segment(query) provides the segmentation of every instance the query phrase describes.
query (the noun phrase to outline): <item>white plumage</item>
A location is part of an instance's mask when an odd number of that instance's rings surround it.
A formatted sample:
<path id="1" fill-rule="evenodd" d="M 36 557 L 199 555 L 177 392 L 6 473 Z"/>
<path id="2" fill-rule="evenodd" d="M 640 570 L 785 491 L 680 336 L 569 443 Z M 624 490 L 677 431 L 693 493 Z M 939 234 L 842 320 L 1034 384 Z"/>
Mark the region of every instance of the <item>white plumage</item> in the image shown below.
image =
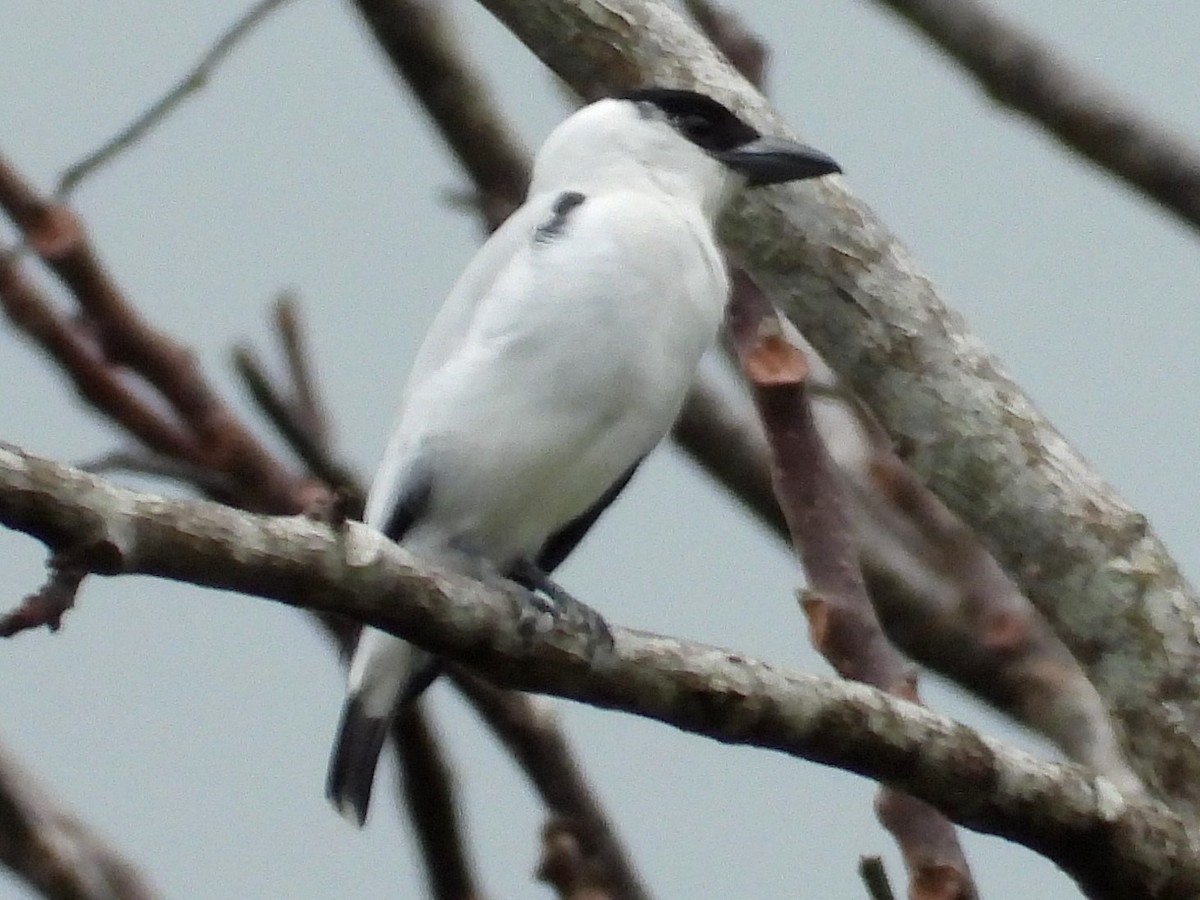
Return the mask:
<path id="1" fill-rule="evenodd" d="M 767 183 L 837 171 L 830 159 L 801 145 L 763 138 L 714 101 L 692 92 L 649 90 L 588 105 L 554 130 L 537 156 L 527 202 L 487 241 L 458 280 L 416 357 L 401 403 L 399 419 L 367 501 L 366 520 L 416 553 L 473 573 L 509 573 L 518 563 L 537 563 L 553 537 L 597 505 L 667 433 L 677 415 L 701 355 L 715 341 L 729 286 L 712 224 L 732 192 L 746 182 Z M 373 771 L 388 723 L 415 670 L 429 657 L 393 636 L 365 628 L 351 665 L 347 702 L 330 770 L 329 797 L 344 815 L 361 824 L 365 817 Z"/>

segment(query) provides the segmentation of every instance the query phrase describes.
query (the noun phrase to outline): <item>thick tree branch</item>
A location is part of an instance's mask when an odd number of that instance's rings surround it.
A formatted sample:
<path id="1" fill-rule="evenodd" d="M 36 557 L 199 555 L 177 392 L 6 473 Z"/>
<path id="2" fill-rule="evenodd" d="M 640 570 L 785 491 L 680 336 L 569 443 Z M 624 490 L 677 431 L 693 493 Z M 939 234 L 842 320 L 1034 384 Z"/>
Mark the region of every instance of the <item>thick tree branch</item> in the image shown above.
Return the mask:
<path id="1" fill-rule="evenodd" d="M 868 687 L 789 672 L 719 649 L 614 627 L 614 649 L 597 658 L 585 634 L 569 632 L 562 626 L 532 637 L 525 626 L 526 594 L 517 587 L 490 587 L 424 564 L 379 534 L 354 523 L 337 532 L 305 518 L 267 518 L 204 502 L 166 499 L 111 486 L 94 477 L 2 445 L 0 449 L 0 523 L 35 536 L 53 549 L 102 544 L 108 551 L 91 557 L 97 574 L 141 573 L 257 595 L 315 611 L 347 615 L 397 634 L 512 686 L 642 715 L 727 742 L 762 747 L 840 767 L 892 785 L 929 801 L 959 823 L 1025 844 L 1059 863 L 1093 898 L 1190 898 L 1200 892 L 1200 856 L 1178 817 L 1156 804 L 1122 796 L 1109 782 L 1076 766 L 1042 762 L 921 708 Z"/>
<path id="2" fill-rule="evenodd" d="M 855 485 L 850 498 L 870 586 L 889 630 L 915 659 L 961 683 L 998 708 L 1048 735 L 1073 759 L 1090 764 L 1124 785 L 1136 783 L 1122 760 L 1103 703 L 1046 624 L 1011 585 L 978 542 L 903 467 L 873 421 L 851 429 L 850 442 L 870 445 L 839 454 L 839 465 L 876 465 L 881 478 L 866 469 L 844 472 Z M 520 202 L 529 163 L 491 101 L 482 76 L 464 55 L 443 17 L 425 4 L 402 0 L 359 0 L 357 6 L 448 144 L 472 155 L 464 164 L 482 201 L 478 206 L 489 229 Z M 672 433 L 679 447 L 781 538 L 789 539 L 771 484 L 766 443 L 749 397 L 712 368 L 701 370 Z M 736 66 L 756 81 L 764 77 L 764 45 L 732 13 L 697 0 L 688 8 Z M 846 421 L 865 418 L 860 404 L 829 374 L 823 381 L 819 422 L 828 443 L 845 442 Z M 436 59 L 439 78 L 426 78 L 406 55 Z M 918 496 L 901 510 L 893 501 L 898 480 Z M 446 84 L 468 99 L 459 105 L 446 100 Z M 997 621 L 1009 622 L 1002 645 L 993 640 Z M 495 142 L 476 140 L 477 133 L 500 136 Z"/>
<path id="3" fill-rule="evenodd" d="M 37 778 L 0 746 L 0 861 L 48 900 L 152 900 L 160 896 L 133 864 L 124 858 L 101 837 L 65 808 L 40 785 Z"/>
<path id="4" fill-rule="evenodd" d="M 1175 215 L 1195 229 L 1200 229 L 1200 147 L 1167 131 L 1105 85 L 1064 60 L 1061 52 L 1001 17 L 978 0 L 874 0 L 877 4 L 890 9 L 955 61 L 965 70 L 994 101 L 1030 119 L 1072 150 Z"/>
<path id="5" fill-rule="evenodd" d="M 1081 662 L 1122 726 L 1131 761 L 1150 789 L 1190 817 L 1200 810 L 1200 705 L 1200 638 L 1191 613 L 1200 601 L 1143 517 L 1134 512 L 1067 443 L 939 297 L 898 239 L 835 177 L 758 192 L 724 220 L 723 234 L 758 282 L 887 427 L 915 471 L 985 542 Z M 681 16 L 662 0 L 582 0 L 567 4 L 538 0 L 481 0 L 577 91 L 589 96 L 644 83 L 699 85 L 769 132 L 788 132 L 762 99 Z"/>

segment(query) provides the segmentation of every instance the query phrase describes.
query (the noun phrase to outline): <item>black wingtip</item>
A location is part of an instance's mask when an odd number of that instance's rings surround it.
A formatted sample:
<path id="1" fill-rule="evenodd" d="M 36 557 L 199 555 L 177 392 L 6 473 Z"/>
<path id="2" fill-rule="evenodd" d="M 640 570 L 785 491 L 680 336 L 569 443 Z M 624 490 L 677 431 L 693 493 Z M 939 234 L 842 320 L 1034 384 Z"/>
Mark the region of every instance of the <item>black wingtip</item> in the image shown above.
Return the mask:
<path id="1" fill-rule="evenodd" d="M 362 828 L 367 816 L 375 771 L 387 732 L 388 719 L 367 716 L 359 698 L 351 695 L 344 705 L 330 761 L 326 785 L 326 796 L 335 808 L 346 820 Z"/>

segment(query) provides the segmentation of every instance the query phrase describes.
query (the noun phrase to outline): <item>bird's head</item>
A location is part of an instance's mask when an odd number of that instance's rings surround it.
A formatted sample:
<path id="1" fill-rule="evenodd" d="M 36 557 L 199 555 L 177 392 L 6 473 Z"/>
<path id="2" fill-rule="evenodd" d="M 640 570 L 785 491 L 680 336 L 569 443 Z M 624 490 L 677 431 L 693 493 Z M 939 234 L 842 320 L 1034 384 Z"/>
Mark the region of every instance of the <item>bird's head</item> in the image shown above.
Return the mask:
<path id="1" fill-rule="evenodd" d="M 619 184 L 648 178 L 670 192 L 691 194 L 714 214 L 736 187 L 769 185 L 840 172 L 840 167 L 826 154 L 790 139 L 765 136 L 711 97 L 688 89 L 643 88 L 592 103 L 571 116 L 552 133 L 539 153 L 534 172 L 535 188 L 557 189 L 584 176 L 590 181 L 610 180 Z"/>

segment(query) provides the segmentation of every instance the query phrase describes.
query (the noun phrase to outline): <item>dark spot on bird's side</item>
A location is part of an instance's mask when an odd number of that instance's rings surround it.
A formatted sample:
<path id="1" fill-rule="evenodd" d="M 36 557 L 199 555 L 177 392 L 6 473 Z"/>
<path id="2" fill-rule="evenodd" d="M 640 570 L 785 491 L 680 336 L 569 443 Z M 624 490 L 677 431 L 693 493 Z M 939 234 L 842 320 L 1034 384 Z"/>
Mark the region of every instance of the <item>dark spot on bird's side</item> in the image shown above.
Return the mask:
<path id="1" fill-rule="evenodd" d="M 426 510 L 431 498 L 433 486 L 433 478 L 425 467 L 415 466 L 397 496 L 390 514 L 381 530 L 391 540 L 399 542 Z"/>
<path id="2" fill-rule="evenodd" d="M 552 216 L 537 228 L 534 235 L 534 240 L 540 243 L 547 243 L 561 236 L 565 231 L 571 213 L 585 201 L 585 195 L 575 191 L 565 191 L 557 197 L 554 204 Z"/>
<path id="3" fill-rule="evenodd" d="M 680 134 L 704 150 L 714 153 L 728 151 L 759 138 L 761 133 L 743 121 L 722 104 L 708 96 L 694 91 L 662 88 L 644 88 L 620 94 L 617 98 L 635 102 L 640 110 L 646 110 L 665 117 Z"/>

